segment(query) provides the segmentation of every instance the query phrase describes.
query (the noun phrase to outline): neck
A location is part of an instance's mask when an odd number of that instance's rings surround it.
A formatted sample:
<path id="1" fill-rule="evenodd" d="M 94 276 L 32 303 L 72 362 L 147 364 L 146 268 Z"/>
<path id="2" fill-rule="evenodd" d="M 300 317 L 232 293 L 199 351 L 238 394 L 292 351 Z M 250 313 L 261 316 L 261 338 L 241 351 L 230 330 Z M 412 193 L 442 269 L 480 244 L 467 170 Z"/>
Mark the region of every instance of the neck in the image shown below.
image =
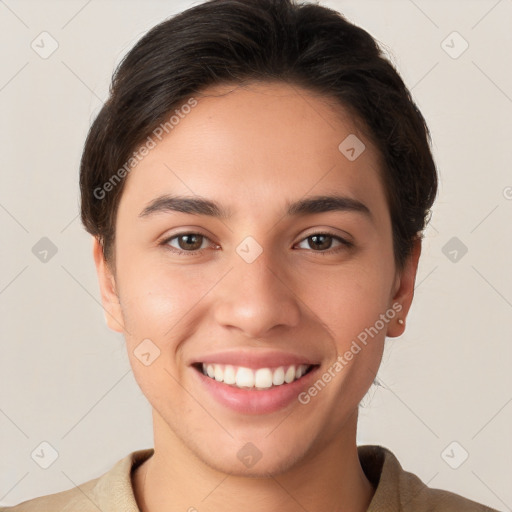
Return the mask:
<path id="1" fill-rule="evenodd" d="M 206 509 L 210 512 L 232 512 L 241 510 L 254 512 L 266 509 L 293 512 L 302 509 L 314 512 L 326 510 L 360 512 L 366 511 L 373 495 L 374 489 L 364 474 L 359 461 L 355 439 L 357 415 L 345 425 L 343 431 L 331 442 L 322 447 L 311 448 L 313 455 L 306 457 L 284 473 L 262 477 L 248 477 L 226 474 L 204 464 L 174 435 L 157 436 L 157 432 L 163 432 L 162 418 L 154 413 L 155 443 L 154 454 L 133 472 L 132 478 L 135 496 L 141 512 L 158 512 L 163 509 L 170 512 L 185 511 L 195 512 Z"/>

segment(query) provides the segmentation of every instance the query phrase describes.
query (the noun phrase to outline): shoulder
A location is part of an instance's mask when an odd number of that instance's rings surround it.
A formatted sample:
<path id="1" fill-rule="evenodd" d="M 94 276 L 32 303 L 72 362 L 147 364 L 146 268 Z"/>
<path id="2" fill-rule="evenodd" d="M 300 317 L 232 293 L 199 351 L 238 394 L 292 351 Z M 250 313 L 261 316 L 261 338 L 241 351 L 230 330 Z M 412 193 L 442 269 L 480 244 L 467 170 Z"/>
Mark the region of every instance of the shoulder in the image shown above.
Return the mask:
<path id="1" fill-rule="evenodd" d="M 54 494 L 34 498 L 11 507 L 0 507 L 0 512 L 99 512 L 97 511 L 108 512 L 120 510 L 124 512 L 138 512 L 131 482 L 131 474 L 132 468 L 141 463 L 153 454 L 153 449 L 146 449 L 133 452 L 120 460 L 105 474 L 71 489 Z"/>
<path id="2" fill-rule="evenodd" d="M 497 512 L 496 510 L 451 492 L 439 489 L 430 488 L 415 475 L 404 470 L 392 452 L 380 446 L 360 446 L 358 450 L 361 464 L 365 473 L 375 488 L 375 493 L 367 512 L 399 511 L 404 512 Z"/>
<path id="3" fill-rule="evenodd" d="M 95 495 L 94 491 L 97 484 L 101 477 L 89 481 L 77 487 L 51 495 L 37 497 L 23 502 L 15 506 L 4 508 L 0 506 L 0 512 L 41 512 L 45 511 L 60 512 L 87 512 L 94 510 L 98 510 L 90 500 Z"/>

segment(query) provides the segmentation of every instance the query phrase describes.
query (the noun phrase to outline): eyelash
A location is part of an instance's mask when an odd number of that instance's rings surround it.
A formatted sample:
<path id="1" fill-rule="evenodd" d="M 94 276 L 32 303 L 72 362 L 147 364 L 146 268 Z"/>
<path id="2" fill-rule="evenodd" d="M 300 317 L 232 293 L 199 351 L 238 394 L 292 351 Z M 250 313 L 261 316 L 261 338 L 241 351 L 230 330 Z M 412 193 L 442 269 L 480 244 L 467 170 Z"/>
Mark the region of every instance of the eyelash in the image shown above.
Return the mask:
<path id="1" fill-rule="evenodd" d="M 335 254 L 345 249 L 351 248 L 354 244 L 335 234 L 327 231 L 322 231 L 320 232 L 313 233 L 302 239 L 299 243 L 304 241 L 311 237 L 321 235 L 328 236 L 335 240 L 339 241 L 341 244 L 338 248 L 316 251 L 310 248 L 310 251 L 323 256 L 331 254 Z M 199 254 L 203 249 L 192 251 L 185 251 L 168 245 L 171 240 L 187 235 L 192 235 L 199 236 L 205 239 L 210 240 L 206 236 L 196 232 L 182 232 L 174 235 L 163 240 L 159 245 L 163 246 L 175 254 L 180 255 L 186 255 L 191 256 Z"/>

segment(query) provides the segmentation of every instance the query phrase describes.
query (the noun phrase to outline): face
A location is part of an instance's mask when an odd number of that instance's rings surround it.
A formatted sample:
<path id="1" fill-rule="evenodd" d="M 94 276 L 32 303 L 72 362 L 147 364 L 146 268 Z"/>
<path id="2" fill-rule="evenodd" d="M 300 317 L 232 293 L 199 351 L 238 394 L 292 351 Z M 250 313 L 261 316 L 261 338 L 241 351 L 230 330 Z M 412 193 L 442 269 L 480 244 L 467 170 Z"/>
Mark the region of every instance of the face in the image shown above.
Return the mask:
<path id="1" fill-rule="evenodd" d="M 134 375 L 154 411 L 155 447 L 164 446 L 192 454 L 195 459 L 225 473 L 258 475 L 283 472 L 317 456 L 334 444 L 354 443 L 358 404 L 376 376 L 386 336 L 399 336 L 404 328 L 396 322 L 407 314 L 412 298 L 419 248 L 417 244 L 402 273 L 395 271 L 391 224 L 376 150 L 342 108 L 300 88 L 278 83 L 261 83 L 248 86 L 217 86 L 196 97 L 197 103 L 128 175 L 116 218 L 116 270 L 113 276 L 103 260 L 100 246 L 94 241 L 94 253 L 109 327 L 124 334 Z M 201 208 L 200 200 L 214 202 L 219 212 L 209 204 Z"/>

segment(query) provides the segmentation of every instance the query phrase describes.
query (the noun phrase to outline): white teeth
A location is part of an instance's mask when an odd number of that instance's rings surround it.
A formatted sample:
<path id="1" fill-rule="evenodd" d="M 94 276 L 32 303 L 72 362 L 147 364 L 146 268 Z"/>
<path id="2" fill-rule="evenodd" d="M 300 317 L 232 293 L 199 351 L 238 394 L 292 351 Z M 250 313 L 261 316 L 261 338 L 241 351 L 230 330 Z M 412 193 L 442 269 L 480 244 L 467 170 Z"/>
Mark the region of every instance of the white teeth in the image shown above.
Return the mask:
<path id="1" fill-rule="evenodd" d="M 260 388 L 269 388 L 273 385 L 272 373 L 270 369 L 266 368 L 260 368 L 255 373 L 255 387 Z"/>
<path id="2" fill-rule="evenodd" d="M 283 367 L 280 367 L 275 370 L 273 374 L 272 381 L 273 385 L 280 385 L 284 383 L 285 372 Z"/>
<path id="3" fill-rule="evenodd" d="M 301 365 L 296 369 L 295 378 L 297 379 L 304 375 L 306 372 L 308 367 L 306 366 L 308 365 Z"/>
<path id="4" fill-rule="evenodd" d="M 223 372 L 222 368 L 218 365 L 214 365 L 214 376 L 215 380 L 219 381 L 223 381 Z"/>
<path id="5" fill-rule="evenodd" d="M 236 373 L 235 368 L 231 365 L 226 365 L 224 369 L 224 375 L 223 382 L 231 385 L 236 383 Z"/>
<path id="6" fill-rule="evenodd" d="M 254 387 L 254 373 L 251 369 L 243 367 L 239 367 L 236 374 L 236 387 Z"/>
<path id="7" fill-rule="evenodd" d="M 243 388 L 248 388 L 267 389 L 273 386 L 279 386 L 285 383 L 290 383 L 300 378 L 307 372 L 309 365 L 292 365 L 287 367 L 269 368 L 260 368 L 256 370 L 244 367 L 237 367 L 232 365 L 208 364 L 202 363 L 202 373 L 217 381 Z"/>
<path id="8" fill-rule="evenodd" d="M 295 379 L 295 372 L 296 374 L 295 366 L 290 366 L 286 372 L 285 374 L 285 378 L 284 378 L 286 383 L 290 383 L 294 381 Z"/>

